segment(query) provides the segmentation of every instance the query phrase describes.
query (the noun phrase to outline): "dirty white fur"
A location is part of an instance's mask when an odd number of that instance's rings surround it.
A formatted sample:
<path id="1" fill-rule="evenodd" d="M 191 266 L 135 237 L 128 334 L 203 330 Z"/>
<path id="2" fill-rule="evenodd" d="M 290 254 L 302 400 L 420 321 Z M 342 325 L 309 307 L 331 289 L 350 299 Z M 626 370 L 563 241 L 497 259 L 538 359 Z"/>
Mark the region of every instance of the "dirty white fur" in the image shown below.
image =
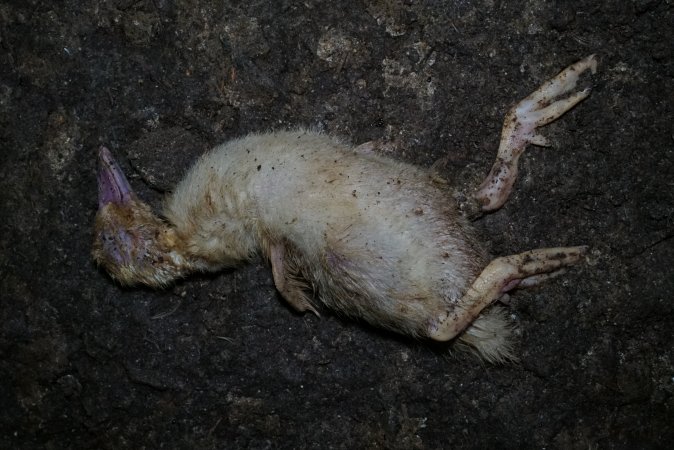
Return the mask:
<path id="1" fill-rule="evenodd" d="M 466 220 L 459 214 L 450 189 L 425 170 L 373 155 L 369 143 L 353 148 L 336 139 L 304 129 L 252 135 L 223 144 L 201 158 L 167 200 L 162 221 L 135 194 L 107 148 L 99 149 L 99 211 L 96 218 L 93 257 L 123 284 L 144 283 L 158 288 L 192 272 L 233 266 L 261 253 L 270 263 L 276 289 L 297 311 L 316 311 L 312 302 L 317 298 L 337 312 L 416 337 L 445 341 L 457 337 L 490 362 L 513 358 L 509 338 L 513 330 L 502 309 L 491 304 L 512 288 L 534 286 L 582 260 L 587 250 L 584 246 L 535 249 L 487 261 Z M 548 145 L 538 130 L 589 96 L 589 89 L 575 91 L 579 74 L 597 69 L 596 56 L 590 55 L 564 69 L 511 109 L 505 117 L 496 163 L 472 198 L 479 202 L 483 211 L 497 210 L 507 199 L 516 180 L 518 159 L 529 144 Z"/>
<path id="2" fill-rule="evenodd" d="M 374 155 L 360 153 L 332 137 L 303 129 L 263 134 L 252 134 L 217 147 L 200 159 L 167 200 L 164 214 L 184 243 L 187 254 L 202 268 L 205 260 L 210 270 L 234 265 L 260 252 L 269 259 L 268 247 L 282 243 L 286 249 L 286 268 L 294 279 L 306 279 L 306 287 L 317 292 L 317 298 L 337 312 L 413 336 L 426 337 L 431 323 L 444 312 L 453 308 L 485 264 L 485 253 L 473 237 L 470 228 L 456 210 L 451 193 L 444 185 L 435 183 L 428 172 L 413 166 Z M 497 319 L 478 319 L 475 327 L 465 332 L 466 343 L 477 348 L 489 361 L 507 357 L 509 328 Z"/>

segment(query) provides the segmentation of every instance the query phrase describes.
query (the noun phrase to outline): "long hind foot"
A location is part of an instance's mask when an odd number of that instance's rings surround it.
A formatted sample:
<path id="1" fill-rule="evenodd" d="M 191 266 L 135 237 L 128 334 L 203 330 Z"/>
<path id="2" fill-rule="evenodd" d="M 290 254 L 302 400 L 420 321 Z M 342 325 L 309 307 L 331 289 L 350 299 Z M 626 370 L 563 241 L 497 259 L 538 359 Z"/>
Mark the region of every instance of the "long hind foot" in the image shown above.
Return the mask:
<path id="1" fill-rule="evenodd" d="M 530 287 L 531 281 L 539 282 L 543 279 L 542 275 L 554 273 L 580 261 L 587 250 L 587 246 L 539 249 L 532 250 L 519 254 L 496 258 L 488 264 L 454 307 L 436 319 L 429 327 L 428 334 L 431 339 L 442 341 L 447 341 L 458 335 L 476 319 L 482 310 L 497 300 L 504 294 L 521 284 Z"/>
<path id="2" fill-rule="evenodd" d="M 592 73 L 596 73 L 597 61 L 594 55 L 590 55 L 565 69 L 556 76 L 546 82 L 530 95 L 521 101 L 508 112 L 503 125 L 497 158 L 490 172 L 473 196 L 482 204 L 483 211 L 490 211 L 500 208 L 505 202 L 510 194 L 517 175 L 517 167 L 518 159 L 528 144 L 543 146 L 549 146 L 547 139 L 536 131 L 541 127 L 555 120 L 589 95 L 590 88 L 571 93 L 574 89 L 581 73 L 589 69 Z"/>

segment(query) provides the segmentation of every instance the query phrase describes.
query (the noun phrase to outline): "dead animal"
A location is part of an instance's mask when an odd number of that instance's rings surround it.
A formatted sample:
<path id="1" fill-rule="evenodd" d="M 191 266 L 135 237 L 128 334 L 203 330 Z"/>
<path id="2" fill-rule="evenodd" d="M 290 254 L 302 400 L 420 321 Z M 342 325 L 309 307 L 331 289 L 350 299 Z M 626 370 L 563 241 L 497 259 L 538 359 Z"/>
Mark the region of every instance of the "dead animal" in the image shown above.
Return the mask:
<path id="1" fill-rule="evenodd" d="M 305 129 L 254 134 L 220 145 L 201 157 L 167 199 L 161 219 L 136 196 L 108 149 L 100 148 L 99 209 L 95 221 L 93 258 L 122 284 L 162 287 L 195 271 L 216 271 L 241 264 L 260 254 L 270 263 L 275 285 L 282 296 L 296 311 L 315 311 L 314 300 L 341 314 L 417 338 L 448 341 L 457 337 L 487 360 L 500 361 L 512 357 L 511 338 L 512 328 L 502 307 L 492 305 L 513 288 L 531 286 L 582 260 L 586 247 L 544 248 L 489 260 L 446 185 L 435 181 L 430 171 L 374 154 L 368 144 L 354 148 L 337 139 Z M 565 69 L 511 109 L 505 119 L 497 159 L 486 179 L 473 195 L 485 212 L 497 209 L 507 200 L 516 178 L 518 159 L 528 144 L 548 145 L 537 129 L 553 121 L 589 95 L 589 89 L 575 90 L 580 73 L 597 70 L 594 54 Z"/>

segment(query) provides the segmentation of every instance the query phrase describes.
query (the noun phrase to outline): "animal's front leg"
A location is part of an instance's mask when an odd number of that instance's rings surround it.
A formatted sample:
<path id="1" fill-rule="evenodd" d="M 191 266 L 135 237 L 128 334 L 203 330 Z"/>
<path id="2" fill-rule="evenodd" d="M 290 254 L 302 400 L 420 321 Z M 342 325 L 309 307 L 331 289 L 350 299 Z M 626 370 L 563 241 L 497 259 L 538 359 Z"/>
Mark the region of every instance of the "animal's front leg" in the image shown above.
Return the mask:
<path id="1" fill-rule="evenodd" d="M 303 283 L 298 281 L 297 275 L 288 270 L 289 261 L 285 247 L 281 244 L 272 244 L 269 248 L 269 258 L 272 268 L 272 272 L 275 285 L 277 289 L 284 299 L 298 312 L 310 311 L 319 316 L 317 311 L 310 302 L 303 288 Z"/>
<path id="2" fill-rule="evenodd" d="M 519 285 L 526 287 L 541 281 L 546 274 L 552 274 L 568 266 L 579 262 L 587 250 L 585 246 L 574 247 L 539 249 L 528 251 L 520 254 L 496 258 L 487 265 L 453 309 L 443 314 L 430 324 L 428 332 L 430 338 L 440 341 L 447 341 L 455 337 L 474 321 L 483 309 L 498 299 L 504 294 Z"/>
<path id="3" fill-rule="evenodd" d="M 590 89 L 570 93 L 575 87 L 580 74 L 589 69 L 592 73 L 596 73 L 597 61 L 595 56 L 591 55 L 566 68 L 556 76 L 544 84 L 510 110 L 506 116 L 502 130 L 497 158 L 490 172 L 473 196 L 482 204 L 483 211 L 490 211 L 500 208 L 505 202 L 510 194 L 517 175 L 517 167 L 518 159 L 528 144 L 543 146 L 549 146 L 547 139 L 538 133 L 537 129 L 555 120 L 589 95 Z M 565 98 L 558 98 L 567 95 Z"/>

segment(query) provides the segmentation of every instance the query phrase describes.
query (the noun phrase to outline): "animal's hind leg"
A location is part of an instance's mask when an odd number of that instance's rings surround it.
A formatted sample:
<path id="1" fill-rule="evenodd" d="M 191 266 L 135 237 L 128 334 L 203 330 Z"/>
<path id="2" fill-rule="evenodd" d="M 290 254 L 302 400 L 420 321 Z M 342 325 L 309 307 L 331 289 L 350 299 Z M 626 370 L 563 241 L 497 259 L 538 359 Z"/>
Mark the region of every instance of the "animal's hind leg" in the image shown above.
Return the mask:
<path id="1" fill-rule="evenodd" d="M 555 120 L 589 95 L 591 89 L 570 93 L 575 87 L 580 74 L 589 69 L 592 73 L 596 73 L 597 61 L 595 56 L 591 55 L 566 68 L 556 76 L 545 83 L 511 109 L 506 116 L 502 130 L 500 143 L 496 160 L 490 172 L 473 196 L 482 204 L 483 211 L 490 211 L 500 208 L 505 202 L 510 194 L 517 175 L 517 167 L 518 159 L 528 144 L 543 146 L 549 146 L 547 139 L 535 130 Z"/>
<path id="2" fill-rule="evenodd" d="M 447 311 L 430 324 L 427 335 L 432 339 L 440 341 L 447 341 L 455 337 L 474 321 L 483 309 L 492 303 L 505 293 L 522 283 L 530 285 L 527 280 L 540 281 L 543 274 L 550 274 L 580 261 L 586 251 L 586 246 L 572 247 L 552 248 L 531 250 L 520 254 L 496 258 L 487 265 L 453 309 Z"/>

